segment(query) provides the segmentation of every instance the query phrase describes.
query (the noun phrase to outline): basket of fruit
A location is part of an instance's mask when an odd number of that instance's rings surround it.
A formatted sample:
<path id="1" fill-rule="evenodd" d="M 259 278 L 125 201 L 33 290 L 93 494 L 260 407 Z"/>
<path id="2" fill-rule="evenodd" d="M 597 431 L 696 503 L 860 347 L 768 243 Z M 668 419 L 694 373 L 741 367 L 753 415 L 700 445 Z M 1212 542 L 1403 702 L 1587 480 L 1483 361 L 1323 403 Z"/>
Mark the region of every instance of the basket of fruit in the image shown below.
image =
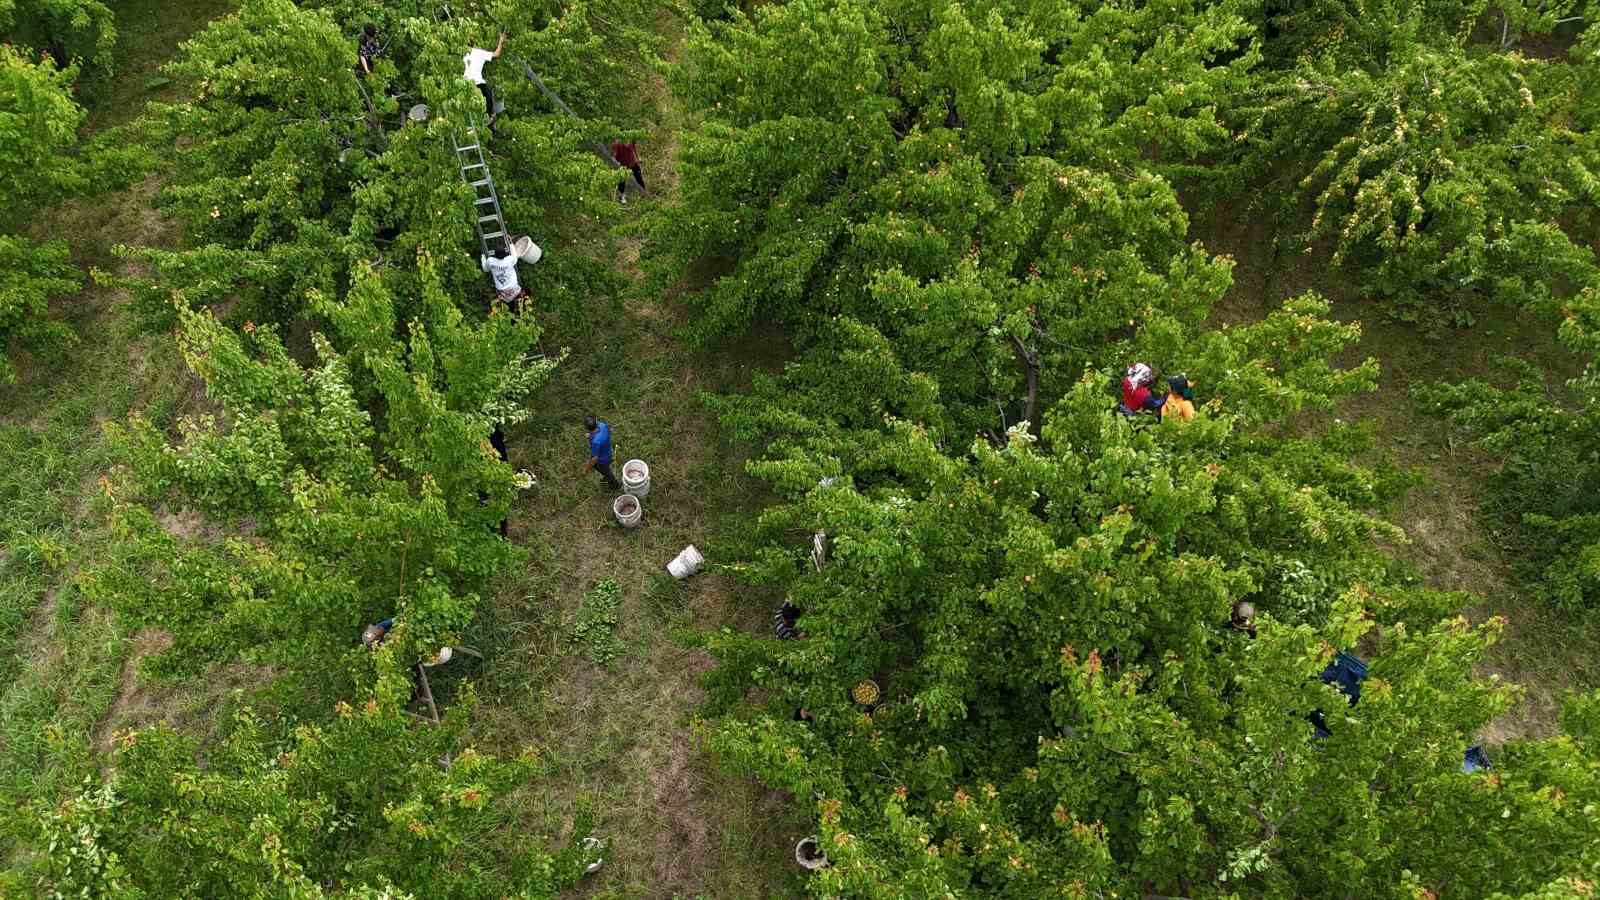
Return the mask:
<path id="1" fill-rule="evenodd" d="M 854 702 L 863 707 L 870 707 L 876 704 L 882 694 L 876 682 L 870 679 L 864 679 L 853 687 L 850 693 Z"/>

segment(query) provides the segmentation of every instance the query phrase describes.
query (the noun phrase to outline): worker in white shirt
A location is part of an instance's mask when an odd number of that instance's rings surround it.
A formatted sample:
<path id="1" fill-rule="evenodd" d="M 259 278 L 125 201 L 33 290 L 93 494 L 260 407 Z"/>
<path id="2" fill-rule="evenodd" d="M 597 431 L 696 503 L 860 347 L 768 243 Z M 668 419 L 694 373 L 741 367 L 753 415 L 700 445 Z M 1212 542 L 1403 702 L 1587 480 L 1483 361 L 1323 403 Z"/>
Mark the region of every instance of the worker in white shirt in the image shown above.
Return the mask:
<path id="1" fill-rule="evenodd" d="M 483 68 L 486 63 L 500 56 L 506 40 L 506 34 L 501 32 L 496 47 L 493 51 L 475 47 L 463 56 L 464 68 L 464 78 L 476 84 L 484 96 L 486 104 L 486 111 L 491 123 L 496 114 L 495 103 L 493 90 L 483 76 Z"/>
<path id="2" fill-rule="evenodd" d="M 491 275 L 498 299 L 508 304 L 514 304 L 526 295 L 526 291 L 521 287 L 516 271 L 517 257 L 503 247 L 492 254 L 481 255 L 480 260 L 482 269 Z"/>

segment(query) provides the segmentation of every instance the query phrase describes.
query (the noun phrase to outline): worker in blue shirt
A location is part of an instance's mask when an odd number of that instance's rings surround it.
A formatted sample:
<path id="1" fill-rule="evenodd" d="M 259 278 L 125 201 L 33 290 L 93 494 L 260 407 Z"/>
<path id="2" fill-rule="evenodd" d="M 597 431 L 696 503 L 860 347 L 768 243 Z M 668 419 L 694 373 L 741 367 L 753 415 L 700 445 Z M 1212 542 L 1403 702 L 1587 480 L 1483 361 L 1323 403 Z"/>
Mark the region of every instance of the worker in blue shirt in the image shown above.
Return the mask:
<path id="1" fill-rule="evenodd" d="M 585 429 L 588 435 L 590 456 L 583 471 L 598 470 L 609 489 L 616 490 L 621 487 L 612 470 L 613 448 L 610 426 L 606 422 L 597 420 L 594 416 L 586 416 L 584 420 Z"/>

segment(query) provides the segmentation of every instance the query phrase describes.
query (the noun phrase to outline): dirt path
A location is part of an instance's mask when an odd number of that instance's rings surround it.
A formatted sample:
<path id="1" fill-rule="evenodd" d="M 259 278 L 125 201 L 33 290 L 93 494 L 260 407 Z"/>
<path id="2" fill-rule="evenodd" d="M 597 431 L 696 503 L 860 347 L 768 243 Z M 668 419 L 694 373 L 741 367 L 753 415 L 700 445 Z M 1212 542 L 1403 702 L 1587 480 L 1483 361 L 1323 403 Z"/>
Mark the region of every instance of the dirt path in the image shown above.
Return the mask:
<path id="1" fill-rule="evenodd" d="M 747 449 L 727 445 L 697 398 L 698 391 L 745 384 L 752 369 L 782 359 L 782 342 L 744 341 L 734 349 L 694 350 L 674 336 L 683 314 L 674 300 L 683 284 L 663 296 L 647 292 L 640 266 L 643 239 L 631 234 L 616 240 L 615 265 L 634 287 L 579 325 L 553 325 L 548 343 L 569 346 L 574 353 L 533 401 L 530 422 L 508 432 L 511 463 L 534 471 L 540 485 L 513 515 L 510 537 L 535 555 L 494 602 L 489 629 L 498 649 L 485 673 L 480 735 L 497 744 L 531 743 L 546 749 L 562 791 L 525 799 L 524 812 L 534 826 L 561 834 L 587 810 L 595 817 L 596 834 L 613 841 L 606 868 L 585 887 L 631 897 L 764 897 L 798 895 L 798 886 L 784 860 L 803 823 L 789 818 L 787 800 L 719 771 L 698 747 L 689 727 L 711 658 L 674 640 L 676 627 L 758 629 L 768 614 L 766 600 L 743 597 L 734 581 L 712 572 L 677 584 L 664 571 L 665 563 L 691 542 L 714 564 L 727 535 L 757 515 L 764 498 L 761 486 L 742 474 Z M 640 528 L 617 527 L 609 510 L 613 494 L 580 470 L 586 455 L 581 419 L 588 412 L 612 424 L 617 464 L 636 457 L 649 462 L 652 482 Z M 647 82 L 656 120 L 638 146 L 650 193 L 618 209 L 618 225 L 627 226 L 654 204 L 676 202 L 678 135 L 685 124 L 659 74 Z M 596 665 L 570 646 L 566 637 L 588 591 L 602 578 L 614 579 L 622 589 L 618 631 L 624 650 L 611 666 Z"/>

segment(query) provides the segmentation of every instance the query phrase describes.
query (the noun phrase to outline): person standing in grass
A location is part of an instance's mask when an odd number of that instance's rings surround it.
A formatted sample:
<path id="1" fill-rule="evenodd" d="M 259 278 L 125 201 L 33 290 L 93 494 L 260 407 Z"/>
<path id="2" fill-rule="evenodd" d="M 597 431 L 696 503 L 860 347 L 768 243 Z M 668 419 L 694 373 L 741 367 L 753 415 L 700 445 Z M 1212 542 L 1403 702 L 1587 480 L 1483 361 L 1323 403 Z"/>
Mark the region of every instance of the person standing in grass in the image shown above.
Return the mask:
<path id="1" fill-rule="evenodd" d="M 620 166 L 631 172 L 641 191 L 646 189 L 641 167 L 638 161 L 636 141 L 623 142 L 620 138 L 612 142 L 610 149 L 612 155 Z M 618 190 L 619 201 L 626 206 L 626 190 L 629 178 L 625 175 L 619 182 Z"/>
<path id="2" fill-rule="evenodd" d="M 621 487 L 612 470 L 613 450 L 611 431 L 608 423 L 597 420 L 593 415 L 585 417 L 584 423 L 588 438 L 590 456 L 584 467 L 584 472 L 598 469 L 606 486 L 615 491 Z"/>

